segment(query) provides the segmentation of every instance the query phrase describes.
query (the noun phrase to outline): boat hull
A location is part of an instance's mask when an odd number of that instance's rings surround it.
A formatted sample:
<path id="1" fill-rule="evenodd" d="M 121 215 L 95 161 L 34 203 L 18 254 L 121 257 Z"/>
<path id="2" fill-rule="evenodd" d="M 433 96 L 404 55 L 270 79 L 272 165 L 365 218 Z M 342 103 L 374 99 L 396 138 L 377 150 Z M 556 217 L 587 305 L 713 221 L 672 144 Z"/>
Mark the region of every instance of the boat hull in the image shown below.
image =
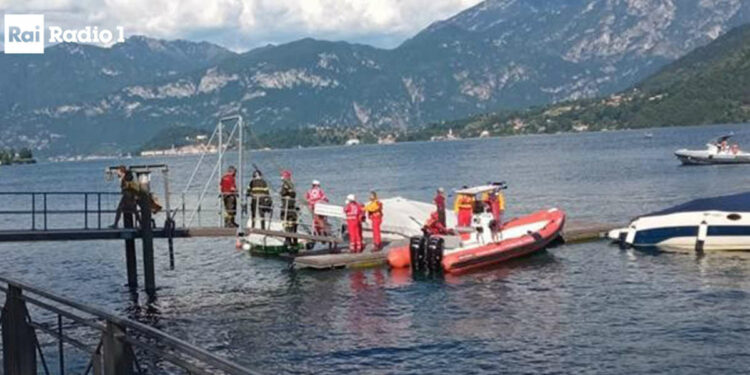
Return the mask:
<path id="1" fill-rule="evenodd" d="M 660 249 L 668 251 L 684 252 L 705 251 L 750 251 L 750 212 L 704 211 L 702 212 L 685 212 L 639 218 L 632 222 L 628 227 L 614 230 L 607 234 L 609 238 L 624 245 L 640 249 Z"/>
<path id="2" fill-rule="evenodd" d="M 746 153 L 740 153 L 736 154 L 728 153 L 715 153 L 705 150 L 679 150 L 675 152 L 675 156 L 685 165 L 707 165 L 730 164 L 750 164 L 750 154 Z"/>
<path id="3" fill-rule="evenodd" d="M 463 245 L 452 249 L 445 249 L 441 264 L 443 271 L 453 274 L 460 274 L 506 261 L 515 258 L 527 255 L 546 248 L 550 243 L 558 238 L 565 222 L 565 212 L 555 209 L 540 211 L 524 217 L 512 220 L 503 225 L 501 241 L 484 244 Z M 392 249 L 388 256 L 388 262 L 391 267 L 396 268 L 408 267 L 412 264 L 409 246 Z"/>

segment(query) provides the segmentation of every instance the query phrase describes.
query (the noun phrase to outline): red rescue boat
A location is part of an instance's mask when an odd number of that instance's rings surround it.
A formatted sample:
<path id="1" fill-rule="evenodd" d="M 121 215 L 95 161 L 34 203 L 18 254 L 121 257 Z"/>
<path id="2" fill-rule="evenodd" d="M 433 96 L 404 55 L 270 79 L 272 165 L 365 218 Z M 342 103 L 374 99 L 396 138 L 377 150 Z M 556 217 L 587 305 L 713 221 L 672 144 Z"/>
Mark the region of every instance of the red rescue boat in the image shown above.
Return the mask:
<path id="1" fill-rule="evenodd" d="M 542 250 L 559 237 L 565 221 L 564 211 L 553 208 L 511 220 L 503 224 L 497 236 L 492 236 L 490 227 L 491 215 L 485 214 L 474 215 L 472 228 L 462 228 L 460 236 L 444 236 L 414 237 L 408 246 L 392 249 L 388 255 L 388 264 L 394 268 L 405 268 L 411 266 L 413 270 L 434 271 L 438 269 L 453 274 L 458 274 L 495 264 Z"/>

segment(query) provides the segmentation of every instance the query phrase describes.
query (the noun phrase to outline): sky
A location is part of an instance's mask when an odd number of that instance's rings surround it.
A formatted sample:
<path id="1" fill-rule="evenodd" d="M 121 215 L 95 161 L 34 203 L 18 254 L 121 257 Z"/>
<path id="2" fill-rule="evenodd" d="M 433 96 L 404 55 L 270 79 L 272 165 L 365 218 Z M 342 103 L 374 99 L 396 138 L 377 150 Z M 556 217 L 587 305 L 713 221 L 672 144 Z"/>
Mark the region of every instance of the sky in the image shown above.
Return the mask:
<path id="1" fill-rule="evenodd" d="M 140 35 L 165 39 L 183 39 L 212 42 L 240 52 L 271 43 L 278 44 L 306 37 L 362 43 L 384 48 L 393 48 L 433 22 L 447 18 L 479 2 L 481 0 L 0 0 L 1 13 L 44 13 L 46 25 L 77 29 L 88 26 L 113 29 L 117 26 L 124 26 L 125 36 Z"/>

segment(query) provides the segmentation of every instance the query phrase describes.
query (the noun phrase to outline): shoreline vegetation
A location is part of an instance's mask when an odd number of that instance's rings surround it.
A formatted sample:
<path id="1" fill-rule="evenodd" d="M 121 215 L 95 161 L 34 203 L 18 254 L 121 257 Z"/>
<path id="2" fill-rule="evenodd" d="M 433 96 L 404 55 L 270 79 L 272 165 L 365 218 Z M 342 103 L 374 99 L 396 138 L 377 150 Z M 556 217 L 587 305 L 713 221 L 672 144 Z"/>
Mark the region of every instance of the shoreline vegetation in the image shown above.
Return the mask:
<path id="1" fill-rule="evenodd" d="M 31 150 L 27 148 L 23 148 L 18 151 L 11 149 L 4 150 L 0 149 L 0 166 L 16 164 L 32 164 L 36 163 Z"/>

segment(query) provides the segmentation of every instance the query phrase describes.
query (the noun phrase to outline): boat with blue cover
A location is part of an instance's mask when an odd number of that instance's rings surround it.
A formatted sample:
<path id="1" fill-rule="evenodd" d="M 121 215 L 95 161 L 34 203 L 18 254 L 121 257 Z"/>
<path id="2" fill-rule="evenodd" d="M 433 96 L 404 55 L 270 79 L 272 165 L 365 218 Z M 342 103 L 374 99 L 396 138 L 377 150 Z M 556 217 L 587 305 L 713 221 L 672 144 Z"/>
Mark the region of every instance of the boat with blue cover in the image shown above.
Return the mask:
<path id="1" fill-rule="evenodd" d="M 717 251 L 750 250 L 750 192 L 732 195 L 694 200 L 677 206 L 638 217 L 626 227 L 610 231 L 607 237 L 623 245 L 638 248 L 656 248 L 672 251 Z"/>

